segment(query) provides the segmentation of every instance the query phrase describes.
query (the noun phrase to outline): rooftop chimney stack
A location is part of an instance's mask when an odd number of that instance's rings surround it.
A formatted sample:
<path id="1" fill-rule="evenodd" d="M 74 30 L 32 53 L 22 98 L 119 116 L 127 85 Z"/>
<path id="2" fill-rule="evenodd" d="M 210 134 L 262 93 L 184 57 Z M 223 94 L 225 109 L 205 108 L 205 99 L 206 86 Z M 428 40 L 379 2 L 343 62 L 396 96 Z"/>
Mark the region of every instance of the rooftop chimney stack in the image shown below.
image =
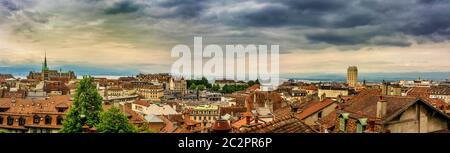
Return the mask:
<path id="1" fill-rule="evenodd" d="M 377 113 L 376 111 L 377 118 L 384 118 L 387 112 L 387 103 L 383 96 L 380 96 L 379 101 L 377 103 Z"/>
<path id="2" fill-rule="evenodd" d="M 246 120 L 246 124 L 249 125 L 251 124 L 251 117 L 252 116 L 249 115 L 245 116 Z"/>

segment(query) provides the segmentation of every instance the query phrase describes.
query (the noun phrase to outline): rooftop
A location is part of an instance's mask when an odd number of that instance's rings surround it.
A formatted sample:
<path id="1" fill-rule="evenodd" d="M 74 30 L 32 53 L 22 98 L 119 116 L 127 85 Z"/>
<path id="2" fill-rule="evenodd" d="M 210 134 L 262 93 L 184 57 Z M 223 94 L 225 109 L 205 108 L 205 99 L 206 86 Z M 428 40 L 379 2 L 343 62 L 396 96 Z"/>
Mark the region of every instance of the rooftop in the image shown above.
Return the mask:
<path id="1" fill-rule="evenodd" d="M 244 128 L 239 131 L 239 133 L 317 133 L 319 132 L 306 124 L 298 118 L 292 115 L 288 115 L 288 116 L 283 117 L 270 122 L 264 123 L 248 128 Z"/>

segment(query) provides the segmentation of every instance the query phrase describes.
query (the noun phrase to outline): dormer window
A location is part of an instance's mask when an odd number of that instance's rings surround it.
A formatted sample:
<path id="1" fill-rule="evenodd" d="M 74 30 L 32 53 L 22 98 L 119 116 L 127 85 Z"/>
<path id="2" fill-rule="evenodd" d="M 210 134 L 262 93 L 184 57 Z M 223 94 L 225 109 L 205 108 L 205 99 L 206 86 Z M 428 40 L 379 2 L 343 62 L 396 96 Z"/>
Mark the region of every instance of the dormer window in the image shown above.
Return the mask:
<path id="1" fill-rule="evenodd" d="M 45 120 L 45 124 L 48 124 L 46 125 L 51 124 L 52 118 L 51 116 L 47 115 L 46 114 Z"/>
<path id="2" fill-rule="evenodd" d="M 349 115 L 349 113 L 342 113 L 339 117 L 339 130 L 343 132 L 346 132 L 346 126 Z"/>
<path id="3" fill-rule="evenodd" d="M 13 125 L 14 121 L 14 118 L 12 116 L 8 116 L 7 119 L 7 125 Z"/>
<path id="4" fill-rule="evenodd" d="M 25 122 L 26 120 L 22 115 L 19 119 L 19 125 L 21 126 L 25 125 Z"/>
<path id="5" fill-rule="evenodd" d="M 35 124 L 39 124 L 40 122 L 40 117 L 38 115 L 34 115 L 33 120 L 34 125 Z"/>
<path id="6" fill-rule="evenodd" d="M 365 130 L 367 123 L 367 118 L 362 118 L 358 120 L 357 123 L 357 127 L 356 132 L 359 133 L 363 133 Z"/>
<path id="7" fill-rule="evenodd" d="M 57 125 L 62 125 L 63 121 L 63 118 L 60 114 L 57 118 Z"/>

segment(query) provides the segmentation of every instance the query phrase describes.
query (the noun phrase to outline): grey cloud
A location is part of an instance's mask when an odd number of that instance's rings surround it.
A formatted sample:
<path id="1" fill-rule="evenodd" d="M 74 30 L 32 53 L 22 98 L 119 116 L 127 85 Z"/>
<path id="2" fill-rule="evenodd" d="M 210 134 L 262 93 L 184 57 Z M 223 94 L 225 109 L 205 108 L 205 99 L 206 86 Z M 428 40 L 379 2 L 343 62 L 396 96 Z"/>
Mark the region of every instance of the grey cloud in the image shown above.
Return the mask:
<path id="1" fill-rule="evenodd" d="M 142 8 L 142 6 L 137 4 L 132 1 L 121 1 L 113 4 L 110 8 L 106 8 L 105 11 L 106 14 L 114 15 L 117 14 L 123 14 L 132 13 L 136 12 Z"/>
<path id="2" fill-rule="evenodd" d="M 161 17 L 176 18 L 192 18 L 200 16 L 203 10 L 204 11 L 208 6 L 209 0 L 166 0 L 168 1 L 163 1 L 155 4 L 158 6 L 164 9 L 170 9 L 174 10 L 173 12 L 162 15 Z"/>
<path id="3" fill-rule="evenodd" d="M 20 6 L 16 5 L 14 2 L 7 0 L 1 0 L 0 2 L 0 6 L 4 7 L 5 8 L 10 11 L 16 11 L 20 9 Z"/>
<path id="4" fill-rule="evenodd" d="M 269 0 L 262 1 L 269 4 L 269 5 L 260 9 L 254 10 L 244 10 L 240 12 L 233 12 L 229 14 L 222 14 L 222 16 L 233 16 L 222 22 L 229 26 L 237 26 L 242 28 L 257 27 L 286 27 L 305 26 L 312 30 L 317 29 L 325 29 L 328 31 L 333 31 L 343 29 L 349 29 L 350 34 L 326 33 L 321 32 L 317 33 L 304 34 L 311 42 L 318 43 L 323 42 L 336 45 L 347 45 L 363 43 L 368 43 L 368 40 L 376 36 L 387 36 L 398 33 L 419 37 L 427 37 L 431 40 L 440 41 L 449 39 L 450 18 L 447 17 L 450 12 L 450 1 L 436 0 L 422 0 L 418 1 L 404 0 L 393 1 L 385 0 L 366 1 L 352 0 L 338 0 L 334 1 L 316 0 L 302 0 L 304 1 L 288 0 L 275 1 Z M 352 35 L 352 31 L 362 26 L 377 26 L 381 27 L 378 32 L 360 35 Z M 381 44 L 399 46 L 406 46 L 411 43 L 401 42 L 386 42 L 383 43 L 379 42 L 373 44 Z"/>
<path id="5" fill-rule="evenodd" d="M 192 36 L 207 36 L 214 37 L 218 40 L 240 41 L 258 43 L 264 43 L 268 42 L 280 44 L 289 49 L 302 48 L 320 48 L 334 46 L 357 46 L 372 45 L 395 46 L 408 46 L 415 42 L 438 42 L 450 39 L 450 1 L 446 0 L 374 0 L 370 1 L 362 0 L 233 0 L 222 1 L 204 0 L 160 0 L 156 1 L 138 0 L 134 1 L 128 0 L 117 0 L 113 2 L 105 0 L 69 1 L 76 6 L 66 9 L 78 9 L 88 7 L 93 10 L 100 10 L 100 12 L 94 11 L 82 12 L 78 14 L 71 14 L 77 11 L 68 11 L 64 14 L 73 17 L 77 21 L 87 18 L 94 20 L 98 18 L 105 18 L 105 24 L 111 33 L 119 33 L 123 31 L 153 31 L 154 26 L 159 24 L 163 27 L 157 30 L 159 34 L 181 41 Z M 0 13 L 6 14 L 21 9 L 25 10 L 34 3 L 44 3 L 49 1 L 23 0 L 0 0 Z M 44 24 L 48 22 L 48 16 L 43 12 L 33 12 L 27 16 L 34 22 Z M 133 18 L 120 18 L 110 17 L 111 15 L 124 14 L 133 13 Z M 265 34 L 265 32 L 279 28 L 281 36 Z M 388 39 L 398 35 L 408 36 L 408 40 L 396 39 Z M 257 5 L 242 9 L 234 9 L 244 4 Z M 171 24 L 181 24 L 187 26 L 163 26 Z M 0 22 L 6 19 L 0 15 Z M 65 5 L 60 2 L 54 5 Z M 134 26 L 138 24 L 150 26 Z M 374 29 L 365 27 L 377 27 Z"/>

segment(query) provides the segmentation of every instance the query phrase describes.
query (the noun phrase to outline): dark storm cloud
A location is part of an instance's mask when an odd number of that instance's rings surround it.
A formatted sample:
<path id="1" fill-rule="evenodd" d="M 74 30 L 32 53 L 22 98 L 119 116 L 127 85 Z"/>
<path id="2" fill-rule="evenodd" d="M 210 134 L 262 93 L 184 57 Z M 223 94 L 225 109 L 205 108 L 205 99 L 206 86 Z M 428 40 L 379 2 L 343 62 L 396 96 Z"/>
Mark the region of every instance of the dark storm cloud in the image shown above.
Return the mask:
<path id="1" fill-rule="evenodd" d="M 207 8 L 207 4 L 211 1 L 207 0 L 166 0 L 168 1 L 164 1 L 157 3 L 157 7 L 158 6 L 165 9 L 173 9 L 174 11 L 170 13 L 164 15 L 161 17 L 180 18 L 192 18 L 200 16 L 202 11 L 203 11 Z"/>
<path id="2" fill-rule="evenodd" d="M 283 26 L 297 26 L 330 27 L 336 28 L 343 27 L 351 27 L 369 24 L 374 18 L 366 12 L 355 12 L 356 10 L 351 5 L 351 1 L 347 0 L 294 0 L 265 0 L 263 1 L 259 1 L 269 5 L 261 9 L 247 11 L 237 12 L 230 14 L 238 18 L 232 18 L 231 24 L 240 23 L 245 23 L 241 26 L 257 26 L 255 27 L 266 26 L 274 27 Z M 327 17 L 334 14 L 334 16 L 331 21 Z"/>
<path id="3" fill-rule="evenodd" d="M 95 10 L 100 10 L 100 14 L 94 11 L 88 13 L 93 18 L 105 18 L 107 22 L 110 15 L 134 13 L 134 19 L 140 18 L 139 22 L 150 22 L 154 24 L 164 21 L 169 21 L 164 24 L 186 24 L 185 29 L 165 29 L 161 30 L 170 34 L 180 31 L 184 33 L 173 34 L 178 36 L 209 35 L 220 33 L 219 39 L 231 39 L 250 32 L 257 37 L 241 37 L 253 42 L 262 42 L 262 40 L 282 40 L 293 44 L 286 44 L 295 48 L 300 48 L 309 45 L 325 44 L 330 46 L 351 45 L 363 46 L 368 45 L 407 46 L 411 44 L 411 39 L 416 42 L 434 42 L 450 40 L 450 0 L 444 0 L 228 0 L 224 1 L 204 0 L 121 0 L 112 1 L 106 0 L 85 0 L 75 1 L 69 0 L 70 4 L 76 9 L 89 7 Z M 12 12 L 19 12 L 32 3 L 41 2 L 45 0 L 0 0 L 0 21 L 7 21 L 6 15 Z M 32 15 L 24 11 L 24 15 L 34 22 L 44 24 L 48 22 L 47 14 L 34 11 Z M 125 28 L 134 25 L 136 21 L 129 21 L 122 19 Z M 271 29 L 275 30 L 282 29 L 273 34 L 269 33 Z M 84 16 L 74 14 L 74 18 L 83 18 Z M 199 28 L 195 26 L 210 28 L 209 29 Z M 65 3 L 58 3 L 59 6 Z"/>
<path id="4" fill-rule="evenodd" d="M 393 35 L 402 34 L 420 37 L 428 37 L 434 40 L 446 40 L 450 38 L 450 1 L 442 0 L 398 0 L 394 1 L 386 0 L 362 1 L 358 0 L 271 0 L 261 0 L 257 2 L 269 4 L 264 7 L 257 9 L 244 10 L 227 14 L 221 14 L 221 16 L 232 16 L 222 21 L 219 21 L 229 26 L 237 26 L 242 28 L 257 27 L 292 27 L 301 26 L 313 30 L 317 28 L 324 29 L 332 32 L 312 32 L 304 35 L 312 42 L 319 43 L 322 42 L 335 45 L 370 44 L 369 40 L 377 36 L 384 36 L 388 37 Z M 378 31 L 363 33 L 352 33 L 352 30 L 362 26 L 376 26 L 380 27 Z M 371 44 L 379 45 L 402 46 L 408 45 L 411 43 L 394 40 L 396 41 L 380 41 Z M 336 29 L 346 29 L 349 34 L 333 33 Z M 438 36 L 440 39 L 433 39 Z"/>
<path id="5" fill-rule="evenodd" d="M 9 0 L 0 0 L 0 5 L 7 9 L 7 10 L 12 11 L 16 11 L 20 9 L 20 7 L 11 1 Z"/>
<path id="6" fill-rule="evenodd" d="M 234 25 L 248 26 L 265 27 L 270 27 L 283 26 L 293 21 L 290 18 L 291 14 L 290 13 L 285 7 L 275 6 L 270 6 L 264 9 L 252 12 L 236 15 L 238 21 L 232 21 L 231 24 Z"/>
<path id="7" fill-rule="evenodd" d="M 107 14 L 115 15 L 116 14 L 123 14 L 137 12 L 140 8 L 141 10 L 142 6 L 134 3 L 133 1 L 128 1 L 128 0 L 126 1 L 122 1 L 114 3 L 112 7 L 106 9 L 105 12 Z"/>
<path id="8" fill-rule="evenodd" d="M 280 0 L 278 1 L 270 1 L 273 2 L 279 2 L 284 4 L 288 6 L 292 9 L 294 10 L 309 11 L 320 11 L 318 12 L 327 11 L 333 11 L 343 9 L 349 6 L 346 4 L 350 1 L 346 0 Z"/>

